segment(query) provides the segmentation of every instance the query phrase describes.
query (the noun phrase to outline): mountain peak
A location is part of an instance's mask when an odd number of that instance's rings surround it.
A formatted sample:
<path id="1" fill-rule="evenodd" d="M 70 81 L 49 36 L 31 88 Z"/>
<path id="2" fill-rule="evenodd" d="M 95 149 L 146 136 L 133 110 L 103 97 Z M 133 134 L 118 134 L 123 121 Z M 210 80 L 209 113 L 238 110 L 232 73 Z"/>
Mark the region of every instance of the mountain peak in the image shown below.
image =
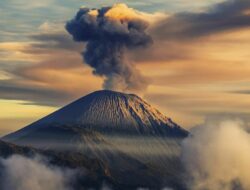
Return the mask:
<path id="1" fill-rule="evenodd" d="M 142 101 L 144 100 L 135 94 L 126 93 L 110 90 L 97 90 L 99 91 L 95 91 L 77 100 L 77 101 L 81 102 L 83 99 L 87 99 L 87 98 L 91 99 L 102 98 L 100 99 L 111 101 L 111 100 L 128 101 L 128 100 L 133 101 Z"/>
<path id="2" fill-rule="evenodd" d="M 121 133 L 125 134 L 156 135 L 181 136 L 186 136 L 187 132 L 181 128 L 169 118 L 162 114 L 141 98 L 133 94 L 128 94 L 107 90 L 101 90 L 89 94 L 81 98 L 66 106 L 51 114 L 16 132 L 5 137 L 7 139 L 19 138 L 21 136 L 25 136 L 41 128 L 60 126 L 78 127 L 95 131 L 102 132 L 109 134 Z"/>

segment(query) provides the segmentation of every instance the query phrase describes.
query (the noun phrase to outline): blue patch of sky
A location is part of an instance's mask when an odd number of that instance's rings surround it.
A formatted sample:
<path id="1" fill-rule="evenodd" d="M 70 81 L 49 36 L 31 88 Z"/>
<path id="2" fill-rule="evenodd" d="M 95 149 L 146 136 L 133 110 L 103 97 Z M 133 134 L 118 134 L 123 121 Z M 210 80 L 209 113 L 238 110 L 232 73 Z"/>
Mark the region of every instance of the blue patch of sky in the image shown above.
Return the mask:
<path id="1" fill-rule="evenodd" d="M 89 0 L 0 0 L 0 15 L 2 19 L 0 22 L 0 42 L 7 41 L 25 41 L 30 39 L 28 37 L 31 32 L 37 31 L 39 26 L 45 22 L 57 22 L 61 23 L 64 22 L 72 17 L 80 6 L 84 6 L 92 8 L 105 6 L 109 6 L 115 3 L 125 3 L 132 7 L 142 11 L 149 12 L 166 12 L 170 13 L 184 11 L 191 11 L 198 10 L 206 6 L 223 0 L 201 0 L 197 1 L 181 0 L 137 0 L 139 1 L 131 0 L 122 0 L 124 1 L 110 0 L 97 1 Z"/>

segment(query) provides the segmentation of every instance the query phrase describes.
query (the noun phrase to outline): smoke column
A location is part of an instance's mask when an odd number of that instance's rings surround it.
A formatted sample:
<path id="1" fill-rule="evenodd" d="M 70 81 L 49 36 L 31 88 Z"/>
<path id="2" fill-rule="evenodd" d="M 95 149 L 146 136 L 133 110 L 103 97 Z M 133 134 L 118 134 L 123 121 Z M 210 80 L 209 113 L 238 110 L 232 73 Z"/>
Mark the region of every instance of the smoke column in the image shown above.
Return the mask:
<path id="1" fill-rule="evenodd" d="M 104 77 L 104 81 L 103 88 L 106 89 L 116 90 L 126 92 L 132 92 L 130 91 L 141 92 L 147 88 L 147 81 L 135 67 L 135 65 L 130 61 L 126 55 L 126 51 L 131 51 L 136 48 L 145 47 L 153 43 L 150 36 L 145 32 L 148 27 L 148 23 L 144 19 L 142 14 L 128 7 L 124 4 L 116 4 L 111 7 L 105 7 L 98 9 L 80 8 L 75 17 L 66 23 L 66 30 L 72 35 L 74 40 L 80 42 L 86 42 L 86 48 L 83 53 L 83 57 L 86 63 L 93 68 L 93 74 Z"/>

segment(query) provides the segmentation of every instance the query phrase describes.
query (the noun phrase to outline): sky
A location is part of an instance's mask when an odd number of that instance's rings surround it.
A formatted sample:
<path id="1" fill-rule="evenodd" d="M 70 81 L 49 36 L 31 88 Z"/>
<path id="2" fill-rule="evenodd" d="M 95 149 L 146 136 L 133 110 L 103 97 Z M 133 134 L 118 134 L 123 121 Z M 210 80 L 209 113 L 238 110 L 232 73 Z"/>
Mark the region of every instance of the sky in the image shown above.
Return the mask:
<path id="1" fill-rule="evenodd" d="M 136 1 L 128 0 L 124 1 L 60 0 L 0 0 L 0 7 L 0 66 L 0 136 L 21 128 L 73 101 L 93 91 L 102 89 L 103 78 L 92 74 L 92 69 L 82 59 L 81 52 L 86 48 L 84 43 L 75 42 L 65 28 L 66 22 L 73 18 L 80 7 L 99 8 L 106 6 L 111 6 L 116 3 L 123 3 L 143 14 L 149 22 L 148 32 L 153 40 L 152 46 L 146 48 L 138 49 L 129 52 L 129 57 L 133 62 L 138 70 L 148 79 L 149 83 L 147 90 L 142 96 L 146 100 L 184 128 L 189 129 L 202 123 L 209 118 L 229 116 L 242 118 L 247 120 L 250 112 L 250 0 L 199 0 L 195 1 L 183 0 L 152 0 Z"/>

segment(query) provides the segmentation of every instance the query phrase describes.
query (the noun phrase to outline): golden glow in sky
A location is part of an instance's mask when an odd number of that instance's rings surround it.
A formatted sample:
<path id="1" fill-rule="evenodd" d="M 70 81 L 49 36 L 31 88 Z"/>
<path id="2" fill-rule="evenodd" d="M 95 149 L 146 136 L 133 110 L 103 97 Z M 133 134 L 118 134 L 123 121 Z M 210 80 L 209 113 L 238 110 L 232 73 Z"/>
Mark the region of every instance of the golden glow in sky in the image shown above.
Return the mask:
<path id="1" fill-rule="evenodd" d="M 153 21 L 148 31 L 152 36 L 154 42 L 153 46 L 146 49 L 138 50 L 128 53 L 130 57 L 144 76 L 148 78 L 150 82 L 148 90 L 144 95 L 145 99 L 165 114 L 184 127 L 189 128 L 201 123 L 207 118 L 216 116 L 232 115 L 239 117 L 248 118 L 250 113 L 250 13 L 250 2 L 243 0 L 233 2 L 245 3 L 242 10 L 236 10 L 237 6 L 232 7 L 230 11 L 223 9 L 224 5 L 212 12 L 200 5 L 199 9 L 183 17 L 176 15 L 169 10 L 163 11 L 158 7 L 151 9 L 134 5 L 133 9 L 138 9 L 142 15 Z M 60 20 L 54 15 L 47 16 L 44 11 L 44 19 L 38 21 L 34 18 L 24 16 L 24 20 L 31 20 L 25 24 L 15 24 L 16 31 L 9 29 L 0 31 L 1 36 L 6 36 L 0 42 L 0 127 L 0 135 L 20 128 L 52 112 L 58 108 L 70 102 L 95 90 L 101 89 L 103 78 L 95 76 L 87 65 L 82 63 L 81 52 L 85 45 L 74 42 L 64 28 L 65 20 Z M 122 7 L 121 5 L 106 14 L 114 17 L 125 17 L 118 12 Z M 26 32 L 25 27 L 33 26 L 33 31 Z M 65 10 L 70 20 L 72 15 Z M 75 8 L 70 8 L 71 13 L 75 12 Z M 182 12 L 183 10 L 178 9 L 172 12 Z M 201 10 L 205 10 L 207 14 L 202 14 Z M 230 13 L 237 12 L 237 17 Z M 216 6 L 216 0 L 212 6 Z M 208 16 L 202 20 L 204 15 Z M 94 10 L 91 14 L 96 14 Z"/>

